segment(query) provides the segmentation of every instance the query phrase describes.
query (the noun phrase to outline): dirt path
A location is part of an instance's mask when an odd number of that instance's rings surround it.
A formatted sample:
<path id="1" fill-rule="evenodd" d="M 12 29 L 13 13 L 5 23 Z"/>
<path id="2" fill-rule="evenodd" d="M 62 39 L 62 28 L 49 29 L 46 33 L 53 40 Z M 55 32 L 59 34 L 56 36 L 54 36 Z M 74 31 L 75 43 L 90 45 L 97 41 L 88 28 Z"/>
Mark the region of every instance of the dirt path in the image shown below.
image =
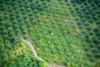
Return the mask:
<path id="1" fill-rule="evenodd" d="M 34 47 L 30 41 L 26 40 L 23 39 L 23 41 L 32 51 L 34 57 L 41 61 L 45 61 L 43 59 L 38 56 Z"/>
<path id="2" fill-rule="evenodd" d="M 56 64 L 52 64 L 48 63 L 47 67 L 67 67 L 62 65 Z"/>
<path id="3" fill-rule="evenodd" d="M 24 40 L 22 40 L 25 45 L 26 43 L 26 46 L 30 48 L 32 51 L 34 57 L 41 61 L 45 61 L 40 57 L 38 56 L 34 47 L 30 41 L 28 40 L 22 39 Z M 65 67 L 65 66 L 57 64 L 51 64 L 46 62 L 47 66 L 48 67 Z"/>

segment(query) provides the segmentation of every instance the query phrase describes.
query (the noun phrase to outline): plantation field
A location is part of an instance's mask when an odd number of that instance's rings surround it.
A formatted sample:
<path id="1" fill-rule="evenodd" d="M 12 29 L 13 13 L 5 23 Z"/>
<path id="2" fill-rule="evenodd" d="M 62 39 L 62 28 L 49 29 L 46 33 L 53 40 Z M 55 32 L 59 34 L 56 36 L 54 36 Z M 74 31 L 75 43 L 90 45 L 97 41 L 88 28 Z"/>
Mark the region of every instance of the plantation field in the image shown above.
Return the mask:
<path id="1" fill-rule="evenodd" d="M 0 3 L 0 67 L 99 67 L 100 65 L 100 29 L 99 31 L 100 23 L 100 1 L 98 0 L 50 0 L 1 0 Z"/>

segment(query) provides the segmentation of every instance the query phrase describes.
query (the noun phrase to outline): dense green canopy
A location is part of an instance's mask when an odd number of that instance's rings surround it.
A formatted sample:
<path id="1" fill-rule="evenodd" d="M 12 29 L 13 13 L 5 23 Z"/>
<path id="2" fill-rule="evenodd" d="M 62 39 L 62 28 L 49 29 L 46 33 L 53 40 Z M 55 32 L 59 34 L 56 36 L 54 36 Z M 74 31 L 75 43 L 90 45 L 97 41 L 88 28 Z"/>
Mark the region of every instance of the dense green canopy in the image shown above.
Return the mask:
<path id="1" fill-rule="evenodd" d="M 100 29 L 99 31 L 100 23 L 100 0 L 0 0 L 0 67 L 45 67 L 45 63 L 46 62 L 51 64 L 57 64 L 70 67 L 99 67 L 100 65 Z M 45 61 L 43 62 L 34 57 L 30 48 L 25 45 L 22 40 L 24 39 L 25 40 L 31 40 L 28 42 L 31 42 L 33 47 L 34 47 L 38 55 Z"/>

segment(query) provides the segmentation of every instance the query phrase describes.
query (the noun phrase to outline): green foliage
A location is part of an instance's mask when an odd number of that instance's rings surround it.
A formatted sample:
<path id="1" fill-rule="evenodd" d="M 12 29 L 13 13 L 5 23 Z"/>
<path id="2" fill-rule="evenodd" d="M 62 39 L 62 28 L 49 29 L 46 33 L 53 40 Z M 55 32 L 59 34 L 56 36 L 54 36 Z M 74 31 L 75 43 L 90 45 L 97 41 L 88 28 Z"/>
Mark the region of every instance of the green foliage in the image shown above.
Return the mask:
<path id="1" fill-rule="evenodd" d="M 90 0 L 92 1 L 86 0 L 39 0 L 1 0 L 0 3 L 0 67 L 46 67 L 46 66 L 45 62 L 40 61 L 33 57 L 31 50 L 24 45 L 21 40 L 21 38 L 30 39 L 38 54 L 40 56 L 47 62 L 50 63 L 54 63 L 64 65 L 70 67 L 93 67 L 97 65 L 98 66 L 100 62 L 100 44 L 99 46 L 100 40 L 100 36 L 99 38 L 100 32 L 99 30 L 100 20 L 99 16 L 100 18 L 99 0 Z"/>

